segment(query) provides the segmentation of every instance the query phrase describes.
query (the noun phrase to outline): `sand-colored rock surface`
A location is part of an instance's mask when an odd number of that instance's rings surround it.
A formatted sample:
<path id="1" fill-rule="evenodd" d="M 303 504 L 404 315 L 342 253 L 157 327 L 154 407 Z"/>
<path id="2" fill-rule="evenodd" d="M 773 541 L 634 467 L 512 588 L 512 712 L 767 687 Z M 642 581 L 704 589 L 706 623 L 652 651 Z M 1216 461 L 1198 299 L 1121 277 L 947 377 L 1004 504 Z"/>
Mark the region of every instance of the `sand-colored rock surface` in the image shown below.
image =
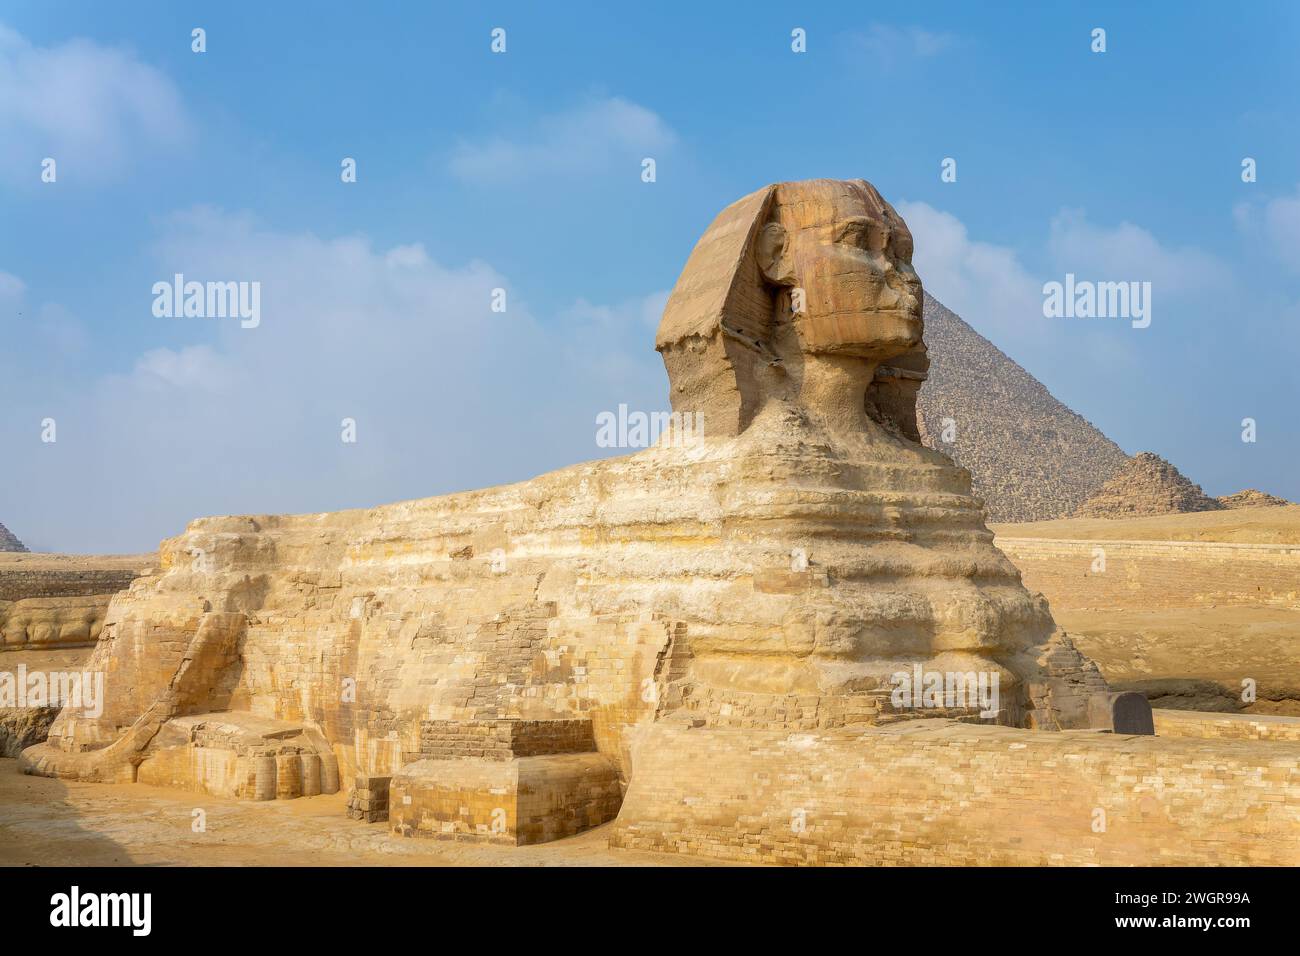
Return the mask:
<path id="1" fill-rule="evenodd" d="M 1185 477 L 1171 464 L 1154 453 L 1141 452 L 1115 474 L 1073 513 L 1076 518 L 1120 518 L 1220 510 L 1224 505 L 1204 494 L 1200 487 Z"/>
<path id="2" fill-rule="evenodd" d="M 985 502 L 991 521 L 1013 522 L 1047 520 L 1068 516 L 1129 462 L 1128 456 L 1096 427 L 1053 397 L 1044 385 L 941 303 L 926 294 L 924 317 L 930 371 L 916 398 L 923 443 L 946 454 L 971 472 L 973 492 Z"/>

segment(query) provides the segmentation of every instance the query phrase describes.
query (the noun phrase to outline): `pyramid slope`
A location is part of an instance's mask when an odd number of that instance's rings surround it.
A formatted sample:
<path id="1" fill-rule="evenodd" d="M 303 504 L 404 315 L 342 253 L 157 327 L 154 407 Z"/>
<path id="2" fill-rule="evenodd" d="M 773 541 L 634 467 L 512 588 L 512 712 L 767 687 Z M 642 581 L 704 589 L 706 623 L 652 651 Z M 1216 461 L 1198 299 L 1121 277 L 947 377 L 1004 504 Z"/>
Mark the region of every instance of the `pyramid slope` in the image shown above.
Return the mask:
<path id="1" fill-rule="evenodd" d="M 1181 474 L 1173 465 L 1154 453 L 1142 452 L 1135 457 L 1076 512 L 1076 517 L 1113 518 L 1223 510 L 1224 504 L 1205 495 L 1200 487 Z"/>
<path id="2" fill-rule="evenodd" d="M 929 377 L 918 395 L 918 420 L 924 444 L 945 453 L 971 472 L 974 492 L 986 502 L 990 521 L 1015 522 L 1049 520 L 1070 515 L 1130 460 L 1124 452 L 1093 425 L 1053 397 L 1046 387 L 950 310 L 927 294 L 924 307 L 925 337 L 931 363 Z M 945 419 L 953 420 L 952 443 L 945 442 Z"/>
<path id="3" fill-rule="evenodd" d="M 0 524 L 0 552 L 28 552 L 27 547 L 2 524 Z"/>

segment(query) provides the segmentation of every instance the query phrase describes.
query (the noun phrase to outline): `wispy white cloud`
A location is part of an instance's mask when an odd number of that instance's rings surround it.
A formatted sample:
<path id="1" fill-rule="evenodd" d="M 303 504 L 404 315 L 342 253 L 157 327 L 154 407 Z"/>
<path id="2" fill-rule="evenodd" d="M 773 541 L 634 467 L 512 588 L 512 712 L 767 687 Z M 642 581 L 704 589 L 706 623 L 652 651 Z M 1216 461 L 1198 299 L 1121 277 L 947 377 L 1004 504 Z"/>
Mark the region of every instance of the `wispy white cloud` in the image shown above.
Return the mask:
<path id="1" fill-rule="evenodd" d="M 157 342 L 124 371 L 64 382 L 57 397 L 40 387 L 53 356 L 29 347 L 24 380 L 2 383 L 14 400 L 0 420 L 0 447 L 13 449 L 17 465 L 7 470 L 3 497 L 25 503 L 31 536 L 48 546 L 85 550 L 145 549 L 201 514 L 320 510 L 369 505 L 528 478 L 541 471 L 610 453 L 595 444 L 595 415 L 625 402 L 635 408 L 666 408 L 666 380 L 653 346 L 652 313 L 663 304 L 662 293 L 611 306 L 581 302 L 549 321 L 539 321 L 513 283 L 486 262 L 453 267 L 434 261 L 418 243 L 379 248 L 364 236 L 329 237 L 270 229 L 252 217 L 201 207 L 165 219 L 153 250 L 157 273 L 141 283 L 138 307 L 141 323 L 156 323 Z M 260 281 L 261 323 L 242 329 L 238 319 L 152 317 L 150 285 L 177 272 L 194 281 Z M 41 447 L 35 425 L 48 413 L 59 419 L 59 445 Z M 356 419 L 357 443 L 341 442 L 342 419 Z M 506 289 L 506 312 L 492 312 L 493 289 Z"/>
<path id="2" fill-rule="evenodd" d="M 620 97 L 589 100 L 571 109 L 539 118 L 530 128 L 513 135 L 500 135 L 481 141 L 461 141 L 454 149 L 449 162 L 452 173 L 463 180 L 481 183 L 513 181 L 556 175 L 587 174 L 606 171 L 622 163 L 639 173 L 639 163 L 647 156 L 658 159 L 678 139 L 672 129 L 655 112 Z"/>
<path id="3" fill-rule="evenodd" d="M 128 51 L 77 38 L 49 47 L 36 46 L 12 29 L 0 23 L 0 175 L 39 182 L 40 163 L 46 156 L 57 160 L 60 182 L 72 177 L 96 182 L 116 175 L 131 158 L 147 150 L 177 146 L 188 138 L 192 129 L 177 88 L 163 72 L 140 61 Z"/>
<path id="4" fill-rule="evenodd" d="M 916 26 L 900 27 L 882 23 L 871 23 L 864 32 L 852 34 L 851 38 L 854 49 L 859 54 L 865 54 L 873 64 L 888 69 L 892 68 L 909 59 L 929 59 L 949 51 L 958 45 L 959 39 L 956 35 L 945 32 L 932 32 Z"/>
<path id="5" fill-rule="evenodd" d="M 1080 278 L 1114 281 L 1151 281 L 1154 295 L 1167 301 L 1193 298 L 1215 289 L 1222 289 L 1231 282 L 1228 265 L 1215 256 L 1191 246 L 1175 246 L 1163 243 L 1146 229 L 1128 222 L 1105 226 L 1091 222 L 1083 210 L 1062 208 L 1051 221 L 1048 240 L 1048 249 L 1058 270 L 1076 273 Z"/>
<path id="6" fill-rule="evenodd" d="M 22 298 L 25 290 L 25 284 L 16 276 L 0 270 L 0 304 L 7 305 L 12 305 Z"/>
<path id="7" fill-rule="evenodd" d="M 1290 271 L 1300 273 L 1300 187 L 1294 195 L 1274 197 L 1264 201 L 1239 203 L 1233 208 L 1234 219 L 1238 228 L 1245 234 L 1264 243 L 1269 254 L 1284 265 Z"/>
<path id="8" fill-rule="evenodd" d="M 923 202 L 900 202 L 897 207 L 914 236 L 916 253 L 914 263 L 927 289 L 947 306 L 996 340 L 1041 333 L 1043 327 L 1041 281 L 1030 274 L 1012 249 L 971 238 L 967 228 L 957 217 Z"/>

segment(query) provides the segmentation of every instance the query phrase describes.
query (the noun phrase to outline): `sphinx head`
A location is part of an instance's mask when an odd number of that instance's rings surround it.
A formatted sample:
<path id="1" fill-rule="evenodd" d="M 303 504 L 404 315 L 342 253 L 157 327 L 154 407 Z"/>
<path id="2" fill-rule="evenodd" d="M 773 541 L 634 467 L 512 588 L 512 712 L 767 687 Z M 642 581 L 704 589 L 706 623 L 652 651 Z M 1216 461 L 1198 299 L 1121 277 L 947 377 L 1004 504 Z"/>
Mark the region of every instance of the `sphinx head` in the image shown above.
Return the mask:
<path id="1" fill-rule="evenodd" d="M 777 321 L 791 320 L 801 349 L 806 353 L 857 357 L 881 362 L 912 350 L 922 341 L 921 283 L 912 265 L 912 236 L 903 220 L 869 183 L 862 181 L 817 180 L 777 185 L 767 221 L 760 227 L 754 252 L 765 280 L 784 291 L 778 298 Z"/>
<path id="2" fill-rule="evenodd" d="M 695 248 L 667 304 L 656 342 L 668 369 L 674 410 L 702 413 L 712 435 L 733 435 L 742 432 L 771 398 L 802 403 L 814 411 L 833 413 L 848 427 L 880 407 L 903 421 L 900 429 L 914 439 L 915 393 L 927 365 L 922 342 L 921 283 L 911 264 L 912 238 L 903 219 L 866 181 L 811 180 L 768 186 L 732 204 L 717 217 Z"/>

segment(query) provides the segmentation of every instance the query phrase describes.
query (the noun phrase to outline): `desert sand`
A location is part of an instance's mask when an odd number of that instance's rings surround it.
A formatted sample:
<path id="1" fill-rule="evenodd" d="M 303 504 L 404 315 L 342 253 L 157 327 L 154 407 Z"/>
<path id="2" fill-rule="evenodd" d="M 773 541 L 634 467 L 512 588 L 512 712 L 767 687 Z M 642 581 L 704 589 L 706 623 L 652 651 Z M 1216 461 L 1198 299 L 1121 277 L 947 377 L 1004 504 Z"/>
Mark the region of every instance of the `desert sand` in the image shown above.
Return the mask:
<path id="1" fill-rule="evenodd" d="M 1188 513 L 1124 519 L 1068 519 L 1030 523 L 989 525 L 1025 575 L 1027 585 L 1046 594 L 1056 619 L 1083 652 L 1096 661 L 1113 687 L 1146 692 L 1156 707 L 1300 716 L 1300 600 L 1278 592 L 1265 604 L 1260 597 L 1262 580 L 1247 571 L 1237 583 L 1222 567 L 1206 564 L 1206 555 L 1193 549 L 1174 550 L 1167 559 L 1149 559 L 1138 569 L 1111 568 L 1134 586 L 1116 602 L 1113 590 L 1091 599 L 1086 569 L 1092 548 L 1112 542 L 1167 542 L 1238 545 L 1300 545 L 1300 506 Z M 1011 543 L 1015 539 L 1089 543 L 1080 547 L 1072 582 L 1059 571 L 1047 573 Z M 1228 584 L 1214 593 L 1178 587 L 1203 577 Z M 1252 703 L 1241 700 L 1242 680 L 1255 680 L 1258 698 Z M 1300 563 L 1280 570 L 1284 580 L 1289 569 L 1293 590 L 1300 589 Z M 1157 562 L 1166 568 L 1163 574 L 1152 573 Z M 1240 557 L 1263 560 L 1252 551 Z"/>

